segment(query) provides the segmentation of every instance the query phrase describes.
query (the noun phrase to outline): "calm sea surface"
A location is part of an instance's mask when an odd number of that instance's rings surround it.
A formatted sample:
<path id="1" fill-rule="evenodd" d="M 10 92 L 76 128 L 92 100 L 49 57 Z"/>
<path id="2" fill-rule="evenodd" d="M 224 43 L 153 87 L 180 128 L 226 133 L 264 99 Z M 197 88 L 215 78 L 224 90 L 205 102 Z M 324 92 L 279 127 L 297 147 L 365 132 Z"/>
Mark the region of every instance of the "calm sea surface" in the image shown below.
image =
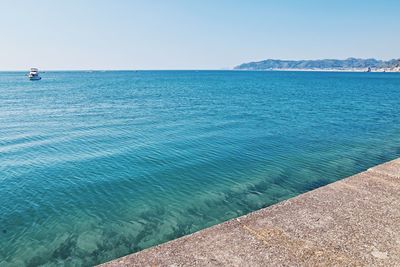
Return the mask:
<path id="1" fill-rule="evenodd" d="M 46 72 L 40 82 L 29 82 L 23 73 L 0 73 L 0 266 L 86 266 L 110 260 L 181 236 L 267 206 L 364 170 L 372 166 L 400 156 L 400 74 L 380 73 L 256 72 L 210 71 L 157 71 L 127 72 Z"/>

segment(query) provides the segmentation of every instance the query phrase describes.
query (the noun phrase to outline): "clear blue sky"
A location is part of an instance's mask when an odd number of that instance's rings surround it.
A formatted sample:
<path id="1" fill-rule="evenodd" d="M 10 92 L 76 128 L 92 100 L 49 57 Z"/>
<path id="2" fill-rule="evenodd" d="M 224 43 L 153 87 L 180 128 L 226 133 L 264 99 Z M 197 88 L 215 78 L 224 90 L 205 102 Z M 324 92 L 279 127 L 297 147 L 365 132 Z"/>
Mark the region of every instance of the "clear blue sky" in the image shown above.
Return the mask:
<path id="1" fill-rule="evenodd" d="M 36 66 L 42 69 L 219 69 L 236 65 L 245 62 L 270 58 L 301 59 L 363 57 L 372 57 L 386 59 L 400 57 L 400 1 L 394 0 L 278 0 L 273 1 L 263 0 L 144 0 L 140 1 L 128 0 L 25 0 L 10 0 L 1 2 L 0 17 L 0 70 L 18 70 Z"/>

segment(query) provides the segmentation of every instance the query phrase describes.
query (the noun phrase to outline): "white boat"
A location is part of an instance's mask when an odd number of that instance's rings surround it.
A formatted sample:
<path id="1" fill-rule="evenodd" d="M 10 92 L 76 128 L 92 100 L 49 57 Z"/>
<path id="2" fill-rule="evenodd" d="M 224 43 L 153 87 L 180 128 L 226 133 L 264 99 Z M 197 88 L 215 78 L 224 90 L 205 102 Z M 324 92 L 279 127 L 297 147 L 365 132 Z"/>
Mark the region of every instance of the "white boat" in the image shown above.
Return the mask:
<path id="1" fill-rule="evenodd" d="M 31 68 L 29 74 L 28 73 L 28 78 L 31 80 L 41 80 L 41 76 L 40 78 L 38 70 L 37 68 Z"/>

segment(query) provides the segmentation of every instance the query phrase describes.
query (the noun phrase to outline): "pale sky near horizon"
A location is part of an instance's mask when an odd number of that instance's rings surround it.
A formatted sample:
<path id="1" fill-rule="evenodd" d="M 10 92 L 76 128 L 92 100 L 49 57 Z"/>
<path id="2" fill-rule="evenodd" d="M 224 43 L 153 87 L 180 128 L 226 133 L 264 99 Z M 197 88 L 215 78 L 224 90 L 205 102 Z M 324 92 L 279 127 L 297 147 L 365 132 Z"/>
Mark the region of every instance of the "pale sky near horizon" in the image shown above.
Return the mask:
<path id="1" fill-rule="evenodd" d="M 140 1 L 120 0 L 74 0 L 62 1 L 40 0 L 32 1 L 16 0 L 12 1 L 0 0 L 0 70 L 24 70 L 34 66 L 44 70 L 111 69 L 213 69 L 230 68 L 241 63 L 271 58 L 278 59 L 295 59 L 344 58 L 351 57 L 388 59 L 400 57 L 400 22 L 400 1 L 394 0 L 333 0 L 329 1 L 311 0 L 251 0 L 247 1 L 231 0 L 144 0 Z"/>

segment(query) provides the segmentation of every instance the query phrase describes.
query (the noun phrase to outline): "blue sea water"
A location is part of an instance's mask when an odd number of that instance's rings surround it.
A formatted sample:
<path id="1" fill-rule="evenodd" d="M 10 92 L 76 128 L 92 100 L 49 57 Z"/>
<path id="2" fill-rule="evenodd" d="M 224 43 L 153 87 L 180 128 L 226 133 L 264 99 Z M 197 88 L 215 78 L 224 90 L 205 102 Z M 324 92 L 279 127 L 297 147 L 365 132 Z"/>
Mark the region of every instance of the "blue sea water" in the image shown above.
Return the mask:
<path id="1" fill-rule="evenodd" d="M 0 266 L 87 266 L 107 261 L 181 236 L 270 205 L 364 170 L 372 166 L 400 156 L 400 74 L 390 73 L 252 72 L 215 71 L 123 71 L 119 72 L 46 72 L 40 82 L 31 82 L 20 72 L 0 72 Z"/>

